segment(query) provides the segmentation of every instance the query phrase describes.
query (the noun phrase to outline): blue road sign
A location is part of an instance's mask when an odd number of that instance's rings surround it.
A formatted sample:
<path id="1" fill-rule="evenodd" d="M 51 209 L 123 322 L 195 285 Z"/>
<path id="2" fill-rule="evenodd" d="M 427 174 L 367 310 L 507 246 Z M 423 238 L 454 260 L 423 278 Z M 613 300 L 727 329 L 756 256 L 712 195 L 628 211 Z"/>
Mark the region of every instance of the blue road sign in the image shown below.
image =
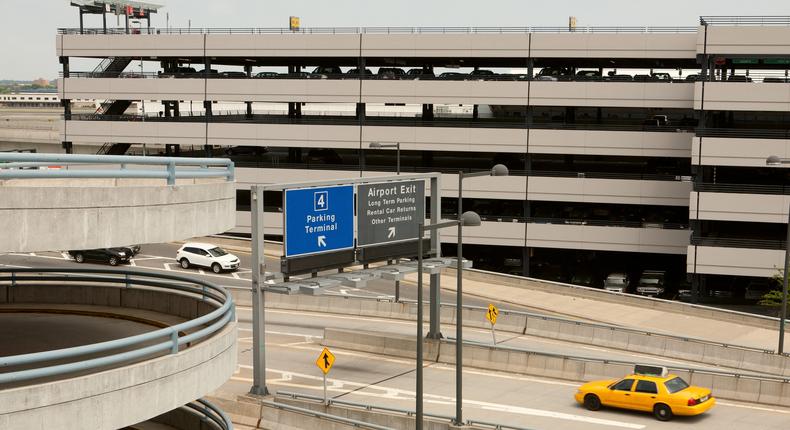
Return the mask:
<path id="1" fill-rule="evenodd" d="M 334 251 L 353 248 L 354 244 L 354 190 L 353 185 L 344 185 L 318 188 L 292 189 L 285 190 L 284 214 L 285 256 L 290 257 Z"/>

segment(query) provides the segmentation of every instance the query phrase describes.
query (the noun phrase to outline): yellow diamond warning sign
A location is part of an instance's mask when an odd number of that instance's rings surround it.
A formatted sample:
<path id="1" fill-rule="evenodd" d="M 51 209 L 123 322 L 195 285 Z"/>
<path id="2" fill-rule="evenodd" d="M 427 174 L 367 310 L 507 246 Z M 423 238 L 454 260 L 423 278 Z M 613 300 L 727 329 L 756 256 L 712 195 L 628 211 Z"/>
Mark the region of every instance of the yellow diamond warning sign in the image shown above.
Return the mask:
<path id="1" fill-rule="evenodd" d="M 496 306 L 492 304 L 488 304 L 488 309 L 486 315 L 486 319 L 493 325 L 495 325 L 497 320 L 498 314 L 499 312 Z"/>
<path id="2" fill-rule="evenodd" d="M 324 374 L 328 373 L 332 367 L 335 360 L 335 356 L 327 349 L 329 348 L 324 348 L 315 363 L 316 363 L 317 367 L 322 370 Z"/>

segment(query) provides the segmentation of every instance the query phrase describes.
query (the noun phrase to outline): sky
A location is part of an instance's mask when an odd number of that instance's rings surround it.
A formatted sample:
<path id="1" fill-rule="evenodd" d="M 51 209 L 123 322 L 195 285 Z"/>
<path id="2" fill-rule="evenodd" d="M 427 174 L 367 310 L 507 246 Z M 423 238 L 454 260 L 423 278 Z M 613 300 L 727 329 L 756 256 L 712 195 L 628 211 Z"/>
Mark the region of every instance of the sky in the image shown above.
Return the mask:
<path id="1" fill-rule="evenodd" d="M 287 27 L 289 15 L 300 16 L 302 27 L 495 27 L 566 26 L 570 15 L 577 16 L 577 26 L 698 26 L 699 16 L 790 15 L 790 0 L 762 0 L 748 3 L 741 0 L 564 0 L 560 1 L 532 0 L 245 0 L 148 0 L 165 5 L 152 19 L 152 27 L 166 27 L 166 13 L 172 27 L 204 27 Z M 35 2 L 28 0 L 2 0 L 3 12 L 0 16 L 0 79 L 31 80 L 40 77 L 54 79 L 60 69 L 55 52 L 55 37 L 58 27 L 79 27 L 78 9 L 70 6 L 68 0 L 46 0 Z M 85 27 L 101 27 L 101 16 L 90 15 L 85 18 Z M 48 7 L 42 14 L 36 14 L 35 6 Z M 108 15 L 108 26 L 115 26 L 115 17 Z"/>

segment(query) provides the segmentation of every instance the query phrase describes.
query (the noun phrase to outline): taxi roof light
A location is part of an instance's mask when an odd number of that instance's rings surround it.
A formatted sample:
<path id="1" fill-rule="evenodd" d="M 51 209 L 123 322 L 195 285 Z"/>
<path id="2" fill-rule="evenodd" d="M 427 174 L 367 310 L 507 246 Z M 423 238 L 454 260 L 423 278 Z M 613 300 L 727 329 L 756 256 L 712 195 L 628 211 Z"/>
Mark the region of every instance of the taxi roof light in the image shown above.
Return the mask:
<path id="1" fill-rule="evenodd" d="M 634 374 L 641 375 L 651 376 L 666 377 L 669 373 L 667 368 L 662 366 L 647 365 L 643 365 L 637 364 L 634 368 Z"/>

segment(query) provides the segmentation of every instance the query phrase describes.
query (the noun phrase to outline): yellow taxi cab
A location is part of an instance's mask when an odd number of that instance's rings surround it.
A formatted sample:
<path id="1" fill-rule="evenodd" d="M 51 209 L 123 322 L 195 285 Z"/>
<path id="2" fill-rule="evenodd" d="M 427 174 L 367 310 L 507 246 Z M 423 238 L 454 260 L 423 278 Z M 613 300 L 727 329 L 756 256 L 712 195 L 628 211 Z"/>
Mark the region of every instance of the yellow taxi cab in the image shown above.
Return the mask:
<path id="1" fill-rule="evenodd" d="M 595 411 L 605 406 L 651 412 L 658 420 L 668 421 L 675 415 L 686 416 L 702 414 L 715 405 L 715 398 L 712 397 L 710 389 L 695 386 L 691 386 L 678 376 L 669 374 L 666 368 L 654 366 L 636 365 L 633 374 L 618 380 L 605 380 L 589 382 L 580 387 L 575 395 L 575 400 L 590 410 Z"/>

